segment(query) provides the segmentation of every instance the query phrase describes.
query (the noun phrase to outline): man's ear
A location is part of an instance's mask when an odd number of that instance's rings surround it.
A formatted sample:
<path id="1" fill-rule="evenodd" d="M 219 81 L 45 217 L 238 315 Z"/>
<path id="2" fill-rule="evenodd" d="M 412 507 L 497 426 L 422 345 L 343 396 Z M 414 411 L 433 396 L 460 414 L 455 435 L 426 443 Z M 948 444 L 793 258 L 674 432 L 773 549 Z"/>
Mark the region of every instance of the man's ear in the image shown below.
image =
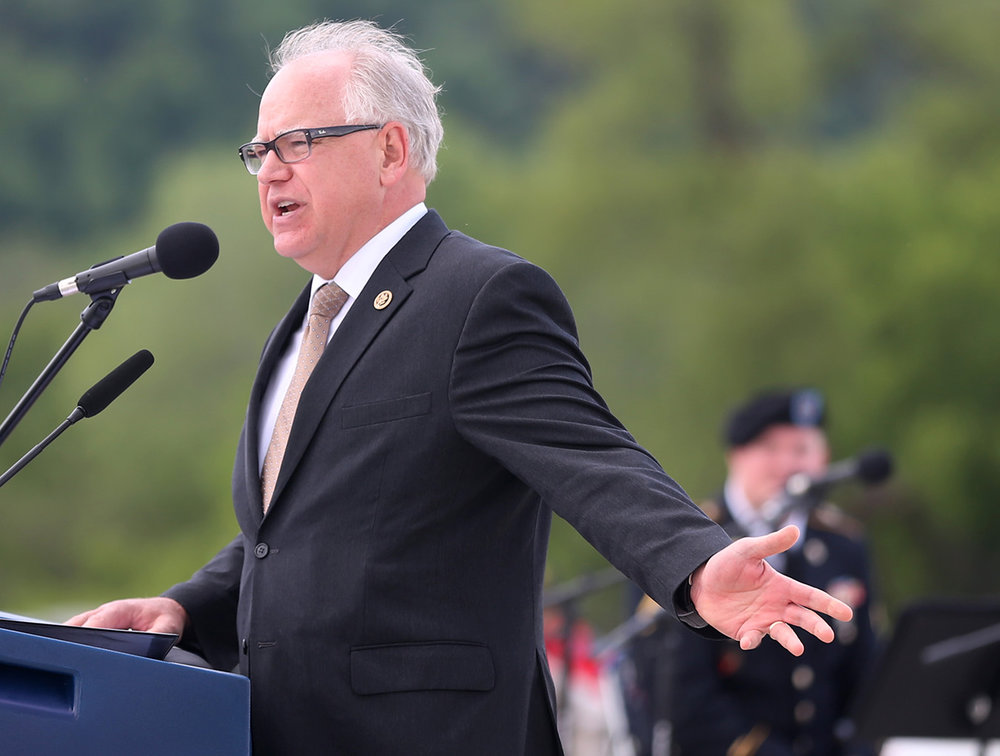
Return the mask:
<path id="1" fill-rule="evenodd" d="M 383 185 L 389 185 L 399 180 L 405 173 L 409 166 L 409 138 L 407 130 L 401 123 L 393 121 L 386 124 L 380 132 L 379 137 L 382 157 L 381 172 Z"/>

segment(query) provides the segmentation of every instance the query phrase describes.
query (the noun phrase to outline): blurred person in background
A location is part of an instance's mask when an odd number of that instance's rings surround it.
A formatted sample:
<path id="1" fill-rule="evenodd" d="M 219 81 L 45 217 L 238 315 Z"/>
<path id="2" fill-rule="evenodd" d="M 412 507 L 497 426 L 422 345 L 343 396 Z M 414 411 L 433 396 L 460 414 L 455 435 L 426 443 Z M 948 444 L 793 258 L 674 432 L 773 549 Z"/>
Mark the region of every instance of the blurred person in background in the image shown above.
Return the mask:
<path id="1" fill-rule="evenodd" d="M 790 550 L 768 560 L 788 575 L 836 595 L 855 609 L 852 621 L 839 623 L 835 642 L 823 645 L 804 638 L 805 653 L 793 658 L 768 639 L 751 654 L 729 641 L 715 642 L 687 633 L 675 633 L 674 682 L 672 689 L 672 730 L 680 756 L 857 756 L 874 753 L 866 745 L 852 742 L 852 726 L 848 718 L 850 707 L 877 649 L 872 620 L 872 582 L 869 554 L 860 524 L 826 500 L 796 499 L 785 492 L 789 477 L 801 472 L 813 479 L 825 473 L 830 458 L 825 429 L 827 414 L 823 396 L 812 388 L 767 391 L 754 396 L 732 412 L 724 429 L 728 474 L 723 491 L 702 508 L 734 538 L 763 535 L 791 523 L 798 527 L 802 536 Z"/>

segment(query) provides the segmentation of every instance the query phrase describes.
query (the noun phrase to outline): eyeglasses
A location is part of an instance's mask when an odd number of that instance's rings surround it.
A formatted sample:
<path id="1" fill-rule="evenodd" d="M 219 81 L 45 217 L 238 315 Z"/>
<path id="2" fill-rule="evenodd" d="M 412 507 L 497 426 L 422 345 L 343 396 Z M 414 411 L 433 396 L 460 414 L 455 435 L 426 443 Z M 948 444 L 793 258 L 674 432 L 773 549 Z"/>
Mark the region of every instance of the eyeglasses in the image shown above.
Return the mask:
<path id="1" fill-rule="evenodd" d="M 268 151 L 272 150 L 283 163 L 289 164 L 303 161 L 311 155 L 312 143 L 317 139 L 331 137 L 341 137 L 358 131 L 380 129 L 381 125 L 345 125 L 306 129 L 298 129 L 286 132 L 267 142 L 251 142 L 240 146 L 238 153 L 250 175 L 257 175 L 260 171 Z"/>

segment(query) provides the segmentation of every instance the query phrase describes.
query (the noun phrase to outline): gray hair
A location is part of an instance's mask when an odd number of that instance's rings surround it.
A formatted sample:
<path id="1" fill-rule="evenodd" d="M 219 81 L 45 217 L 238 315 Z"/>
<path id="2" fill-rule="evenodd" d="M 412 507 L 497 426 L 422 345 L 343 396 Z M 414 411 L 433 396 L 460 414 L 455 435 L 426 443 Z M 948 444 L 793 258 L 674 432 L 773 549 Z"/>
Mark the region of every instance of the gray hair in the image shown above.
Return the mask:
<path id="1" fill-rule="evenodd" d="M 366 20 L 339 22 L 326 20 L 289 32 L 275 49 L 269 53 L 269 62 L 273 73 L 292 61 L 313 54 L 336 51 L 345 51 L 353 54 L 352 71 L 343 95 L 343 105 L 347 122 L 384 124 L 389 121 L 400 121 L 409 133 L 411 162 L 426 182 L 430 183 L 437 172 L 436 155 L 443 138 L 443 128 L 435 100 L 440 88 L 434 85 L 417 53 L 406 44 L 402 36 Z"/>

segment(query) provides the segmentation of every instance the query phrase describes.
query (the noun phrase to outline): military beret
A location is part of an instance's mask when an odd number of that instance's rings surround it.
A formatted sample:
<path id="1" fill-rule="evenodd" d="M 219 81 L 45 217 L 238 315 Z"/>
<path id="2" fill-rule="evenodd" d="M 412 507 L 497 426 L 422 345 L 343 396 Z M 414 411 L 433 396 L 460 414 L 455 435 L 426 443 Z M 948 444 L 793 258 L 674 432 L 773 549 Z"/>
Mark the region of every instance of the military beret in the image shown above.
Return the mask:
<path id="1" fill-rule="evenodd" d="M 814 388 L 799 388 L 789 390 L 773 390 L 760 393 L 732 411 L 728 418 L 724 431 L 725 442 L 731 447 L 740 446 L 751 442 L 772 425 L 791 425 L 822 428 L 826 421 L 825 403 L 822 394 Z"/>

